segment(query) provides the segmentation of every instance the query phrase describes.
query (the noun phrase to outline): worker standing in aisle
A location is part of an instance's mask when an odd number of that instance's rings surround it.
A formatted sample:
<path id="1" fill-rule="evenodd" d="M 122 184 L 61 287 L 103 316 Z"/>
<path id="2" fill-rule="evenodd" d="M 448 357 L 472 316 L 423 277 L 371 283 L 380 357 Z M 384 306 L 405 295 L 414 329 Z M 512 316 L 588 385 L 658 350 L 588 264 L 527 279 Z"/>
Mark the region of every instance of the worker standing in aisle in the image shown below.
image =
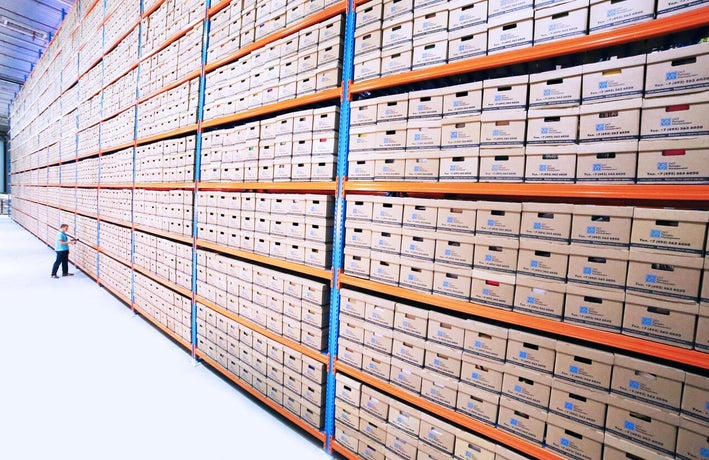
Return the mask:
<path id="1" fill-rule="evenodd" d="M 69 273 L 68 269 L 69 255 L 69 244 L 75 244 L 77 239 L 70 239 L 66 233 L 69 228 L 67 224 L 62 224 L 55 240 L 56 259 L 53 266 L 51 274 L 52 278 L 58 279 L 57 272 L 60 264 L 62 268 L 62 276 L 73 276 L 73 273 Z"/>

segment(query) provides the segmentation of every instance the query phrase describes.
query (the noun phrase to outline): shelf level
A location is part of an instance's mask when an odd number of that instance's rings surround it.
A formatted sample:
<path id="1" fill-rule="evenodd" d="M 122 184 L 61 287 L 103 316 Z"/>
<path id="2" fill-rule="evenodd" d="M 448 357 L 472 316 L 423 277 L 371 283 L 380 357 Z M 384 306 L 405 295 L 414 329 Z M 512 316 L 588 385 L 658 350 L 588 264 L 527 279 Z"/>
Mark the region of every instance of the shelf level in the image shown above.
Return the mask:
<path id="1" fill-rule="evenodd" d="M 137 312 L 144 318 L 176 342 L 186 349 L 191 351 L 192 347 L 191 343 L 178 335 L 174 332 L 169 330 L 166 326 L 158 322 L 155 318 L 148 314 L 146 310 L 142 308 L 134 302 L 133 305 L 133 309 Z"/>
<path id="2" fill-rule="evenodd" d="M 198 186 L 200 191 L 235 191 L 252 190 L 275 191 L 316 191 L 335 192 L 337 186 L 336 182 L 306 182 L 214 182 L 200 182 Z"/>
<path id="3" fill-rule="evenodd" d="M 560 197 L 607 200 L 618 200 L 689 201 L 706 201 L 709 197 L 709 185 L 615 185 L 551 184 L 522 183 L 518 184 L 503 183 L 461 182 L 408 182 L 346 181 L 344 187 L 345 192 L 379 192 L 433 193 L 465 195 L 490 195 L 516 197 Z"/>
<path id="4" fill-rule="evenodd" d="M 271 104 L 247 110 L 246 111 L 220 117 L 202 122 L 202 127 L 205 129 L 249 119 L 281 111 L 288 110 L 319 102 L 341 98 L 342 90 L 340 87 L 330 89 Z"/>
<path id="5" fill-rule="evenodd" d="M 446 408 L 400 388 L 390 384 L 337 361 L 335 371 L 344 373 L 359 380 L 368 385 L 405 401 L 413 405 L 466 428 L 477 434 L 481 434 L 509 447 L 519 450 L 541 460 L 562 460 L 563 458 L 548 450 L 491 426 L 475 420 L 465 415 Z"/>
<path id="6" fill-rule="evenodd" d="M 194 189 L 195 183 L 193 182 L 187 182 L 181 183 L 175 182 L 173 183 L 135 183 L 131 188 L 137 189 L 158 190 L 176 190 L 174 189 L 189 190 Z"/>
<path id="7" fill-rule="evenodd" d="M 182 135 L 191 134 L 196 133 L 197 129 L 197 124 L 192 124 L 182 127 L 178 128 L 168 131 L 144 137 L 136 140 L 134 143 L 132 142 L 124 147 L 115 148 L 111 149 L 113 151 L 118 150 L 136 145 L 141 145 Z"/>
<path id="8" fill-rule="evenodd" d="M 322 363 L 328 366 L 328 356 L 310 348 L 304 346 L 288 338 L 275 333 L 218 305 L 200 296 L 196 296 L 196 301 L 217 312 L 266 337 L 290 348 Z"/>
<path id="9" fill-rule="evenodd" d="M 509 51 L 426 68 L 370 80 L 352 83 L 350 90 L 352 94 L 367 92 L 407 84 L 500 67 L 534 61 L 539 61 L 566 55 L 619 45 L 679 32 L 707 25 L 709 24 L 709 6 L 700 9 L 596 34 L 581 36 Z"/>
<path id="10" fill-rule="evenodd" d="M 525 327 L 565 337 L 582 340 L 655 357 L 704 369 L 709 369 L 709 361 L 707 354 L 628 336 L 583 327 L 572 324 L 485 306 L 459 300 L 451 299 L 376 282 L 362 279 L 341 273 L 339 279 L 342 284 L 378 292 L 385 292 L 400 298 L 422 303 L 506 323 L 512 325 L 521 325 Z"/>
<path id="11" fill-rule="evenodd" d="M 275 267 L 293 271 L 298 273 L 305 274 L 319 278 L 328 280 L 332 280 L 332 271 L 309 266 L 280 259 L 276 259 L 266 256 L 236 249 L 227 247 L 214 243 L 197 239 L 197 247 L 204 248 L 235 256 L 244 259 Z"/>
<path id="12" fill-rule="evenodd" d="M 187 237 L 183 235 L 179 235 L 158 229 L 142 225 L 137 224 L 133 224 L 133 228 L 137 231 L 141 231 L 142 232 L 177 241 L 190 245 L 194 242 L 192 237 Z"/>
<path id="13" fill-rule="evenodd" d="M 176 284 L 150 271 L 143 267 L 133 264 L 133 269 L 137 272 L 150 279 L 180 294 L 185 297 L 192 298 L 192 291 Z"/>
<path id="14" fill-rule="evenodd" d="M 248 393 L 255 398 L 309 434 L 324 443 L 325 439 L 325 434 L 321 432 L 283 407 L 268 399 L 254 388 L 224 368 L 217 362 L 208 356 L 201 349 L 196 349 L 194 354 L 201 359 Z"/>
<path id="15" fill-rule="evenodd" d="M 120 263 L 125 266 L 131 269 L 132 263 L 128 260 L 123 259 L 101 247 L 98 247 L 97 250 L 99 253 L 115 261 Z"/>

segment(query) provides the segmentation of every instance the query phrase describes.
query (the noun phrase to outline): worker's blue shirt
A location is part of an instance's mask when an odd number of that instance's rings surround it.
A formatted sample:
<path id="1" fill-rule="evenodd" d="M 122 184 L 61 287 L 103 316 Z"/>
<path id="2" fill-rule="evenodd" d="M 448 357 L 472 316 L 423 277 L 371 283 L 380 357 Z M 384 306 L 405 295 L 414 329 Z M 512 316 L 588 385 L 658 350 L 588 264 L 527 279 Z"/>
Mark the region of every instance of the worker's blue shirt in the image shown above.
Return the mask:
<path id="1" fill-rule="evenodd" d="M 57 234 L 55 242 L 55 250 L 58 251 L 69 251 L 68 238 L 65 232 L 61 231 Z"/>

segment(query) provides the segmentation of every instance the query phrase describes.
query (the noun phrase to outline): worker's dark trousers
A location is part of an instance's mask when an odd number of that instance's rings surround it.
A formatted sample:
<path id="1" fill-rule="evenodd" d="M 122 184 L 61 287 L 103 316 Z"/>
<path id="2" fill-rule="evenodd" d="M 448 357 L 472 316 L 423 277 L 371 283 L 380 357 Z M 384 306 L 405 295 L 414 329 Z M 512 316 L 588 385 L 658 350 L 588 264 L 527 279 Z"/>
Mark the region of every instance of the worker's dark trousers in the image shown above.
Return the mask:
<path id="1" fill-rule="evenodd" d="M 61 263 L 62 271 L 62 275 L 68 275 L 69 250 L 65 250 L 63 251 L 56 251 L 57 256 L 52 269 L 51 275 L 56 277 L 58 269 Z"/>

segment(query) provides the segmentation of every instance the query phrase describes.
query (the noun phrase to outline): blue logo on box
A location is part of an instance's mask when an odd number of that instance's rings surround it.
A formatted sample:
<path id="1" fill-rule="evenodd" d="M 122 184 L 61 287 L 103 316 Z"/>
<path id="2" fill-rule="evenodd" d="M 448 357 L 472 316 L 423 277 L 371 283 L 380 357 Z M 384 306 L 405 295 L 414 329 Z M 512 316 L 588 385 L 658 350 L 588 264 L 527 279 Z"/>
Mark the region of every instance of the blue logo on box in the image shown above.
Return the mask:
<path id="1" fill-rule="evenodd" d="M 592 169 L 594 172 L 598 172 L 602 171 L 602 165 L 600 164 L 593 164 Z"/>
<path id="2" fill-rule="evenodd" d="M 496 95 L 494 99 L 497 103 L 498 102 L 502 100 L 502 96 L 500 95 Z"/>
<path id="3" fill-rule="evenodd" d="M 536 300 L 535 297 L 531 296 L 528 296 L 527 299 L 527 303 L 531 304 L 535 304 Z"/>
<path id="4" fill-rule="evenodd" d="M 502 134 L 500 134 L 500 130 L 496 129 L 492 132 L 493 137 L 498 137 Z"/>
<path id="5" fill-rule="evenodd" d="M 550 96 L 551 94 L 551 90 L 549 89 L 545 89 L 543 93 L 544 96 Z"/>
<path id="6" fill-rule="evenodd" d="M 631 421 L 626 420 L 624 423 L 624 428 L 630 431 L 635 431 L 635 423 Z"/>
<path id="7" fill-rule="evenodd" d="M 677 79 L 678 75 L 676 71 L 672 71 L 674 72 L 666 72 L 666 81 L 675 80 Z"/>
<path id="8" fill-rule="evenodd" d="M 572 402 L 565 402 L 564 405 L 564 409 L 567 410 L 572 411 L 574 408 L 574 406 Z"/>
<path id="9" fill-rule="evenodd" d="M 541 134 L 549 134 L 549 129 L 547 127 L 543 127 L 542 129 L 541 127 Z"/>
<path id="10" fill-rule="evenodd" d="M 586 233 L 591 235 L 596 234 L 596 227 L 594 226 L 588 226 L 586 230 Z"/>
<path id="11" fill-rule="evenodd" d="M 457 139 L 458 137 L 458 133 L 457 131 L 453 131 L 452 133 L 451 131 L 451 139 Z"/>
<path id="12" fill-rule="evenodd" d="M 475 372 L 473 372 L 471 376 L 471 378 L 475 380 L 479 380 L 479 373 Z"/>
<path id="13" fill-rule="evenodd" d="M 408 277 L 409 281 L 413 281 L 414 280 L 414 276 L 411 274 L 409 274 Z"/>
<path id="14" fill-rule="evenodd" d="M 670 126 L 672 125 L 672 121 L 671 118 L 662 118 L 660 121 L 660 125 L 665 127 Z"/>
<path id="15" fill-rule="evenodd" d="M 495 223 L 494 219 L 488 219 L 487 224 L 487 226 L 494 226 L 495 224 Z"/>
<path id="16" fill-rule="evenodd" d="M 416 248 L 417 247 L 413 244 L 410 245 L 410 250 L 415 250 Z"/>
<path id="17" fill-rule="evenodd" d="M 465 51 L 465 45 L 459 45 L 459 51 L 461 52 Z"/>
<path id="18" fill-rule="evenodd" d="M 437 336 L 440 337 L 444 337 L 444 332 L 442 331 L 438 331 Z"/>
<path id="19" fill-rule="evenodd" d="M 419 141 L 421 140 L 421 134 L 415 134 L 414 136 L 414 140 Z"/>
<path id="20" fill-rule="evenodd" d="M 641 322 L 642 325 L 645 326 L 652 326 L 653 323 L 652 318 L 646 317 L 642 317 Z"/>
<path id="21" fill-rule="evenodd" d="M 648 283 L 656 283 L 657 281 L 657 276 L 653 274 L 646 274 L 645 281 Z"/>
<path id="22" fill-rule="evenodd" d="M 485 261 L 487 262 L 491 262 L 492 260 L 492 255 L 489 254 L 485 256 Z"/>
<path id="23" fill-rule="evenodd" d="M 527 359 L 527 352 L 525 351 L 520 351 L 519 354 L 519 358 L 523 359 Z"/>
<path id="24" fill-rule="evenodd" d="M 510 424 L 513 426 L 517 426 L 518 424 L 518 420 L 514 418 L 511 418 L 510 420 Z"/>
<path id="25" fill-rule="evenodd" d="M 701 457 L 705 458 L 709 458 L 709 448 L 703 447 L 701 448 L 700 449 L 700 453 Z"/>
<path id="26" fill-rule="evenodd" d="M 668 166 L 668 162 L 658 162 L 657 165 L 657 170 L 661 171 L 665 171 L 669 169 Z"/>
<path id="27" fill-rule="evenodd" d="M 608 81 L 600 81 L 599 84 L 599 89 L 607 89 L 608 87 Z"/>
<path id="28" fill-rule="evenodd" d="M 560 440 L 560 444 L 563 446 L 568 447 L 570 444 L 569 440 L 566 438 L 561 438 Z"/>
<path id="29" fill-rule="evenodd" d="M 531 267 L 534 268 L 538 268 L 539 263 L 538 262 L 537 260 L 532 260 L 531 263 Z"/>
<path id="30" fill-rule="evenodd" d="M 442 286 L 446 288 L 450 287 L 450 283 L 448 281 L 444 281 L 442 285 L 444 285 Z"/>
<path id="31" fill-rule="evenodd" d="M 640 385 L 639 381 L 631 380 L 629 382 L 629 387 L 632 389 L 640 389 Z"/>
<path id="32" fill-rule="evenodd" d="M 454 218 L 452 217 L 448 217 L 446 220 L 447 223 L 452 223 L 454 222 Z"/>
<path id="33" fill-rule="evenodd" d="M 605 124 L 601 123 L 597 124 L 596 125 L 595 130 L 598 132 L 606 130 L 605 129 Z"/>
<path id="34" fill-rule="evenodd" d="M 441 363 L 440 359 L 436 358 L 435 360 L 434 358 L 434 365 L 439 366 L 441 365 Z"/>
<path id="35" fill-rule="evenodd" d="M 583 270 L 583 274 L 586 275 L 591 275 L 592 273 L 592 268 L 590 267 L 584 267 Z"/>
<path id="36" fill-rule="evenodd" d="M 571 365 L 569 368 L 569 372 L 573 374 L 578 374 L 579 372 L 579 368 L 577 366 Z"/>
<path id="37" fill-rule="evenodd" d="M 653 238 L 661 238 L 661 230 L 655 229 L 651 229 L 650 233 L 650 237 Z"/>
<path id="38" fill-rule="evenodd" d="M 467 405 L 468 408 L 470 409 L 474 409 L 475 407 L 475 406 L 472 402 L 468 402 Z"/>
<path id="39" fill-rule="evenodd" d="M 514 391 L 518 393 L 522 392 L 522 387 L 520 385 L 516 385 L 514 388 Z"/>
<path id="40" fill-rule="evenodd" d="M 542 164 L 539 167 L 539 171 L 542 172 L 546 172 L 548 168 L 548 165 Z"/>
<path id="41" fill-rule="evenodd" d="M 589 308 L 586 306 L 581 306 L 579 310 L 580 314 L 585 315 L 589 313 Z"/>
<path id="42" fill-rule="evenodd" d="M 445 256 L 450 256 L 452 255 L 452 251 L 450 249 L 446 249 L 444 252 Z"/>
<path id="43" fill-rule="evenodd" d="M 453 106 L 454 107 L 459 107 L 460 105 L 460 101 L 456 101 L 458 100 L 454 101 Z"/>
<path id="44" fill-rule="evenodd" d="M 499 171 L 499 165 L 495 164 L 494 166 L 493 164 L 491 170 L 495 172 Z"/>
<path id="45" fill-rule="evenodd" d="M 541 230 L 542 228 L 542 223 L 540 222 L 535 222 L 533 225 L 534 230 Z"/>
<path id="46" fill-rule="evenodd" d="M 484 288 L 482 292 L 484 296 L 489 296 L 490 294 L 490 290 L 488 288 Z"/>

